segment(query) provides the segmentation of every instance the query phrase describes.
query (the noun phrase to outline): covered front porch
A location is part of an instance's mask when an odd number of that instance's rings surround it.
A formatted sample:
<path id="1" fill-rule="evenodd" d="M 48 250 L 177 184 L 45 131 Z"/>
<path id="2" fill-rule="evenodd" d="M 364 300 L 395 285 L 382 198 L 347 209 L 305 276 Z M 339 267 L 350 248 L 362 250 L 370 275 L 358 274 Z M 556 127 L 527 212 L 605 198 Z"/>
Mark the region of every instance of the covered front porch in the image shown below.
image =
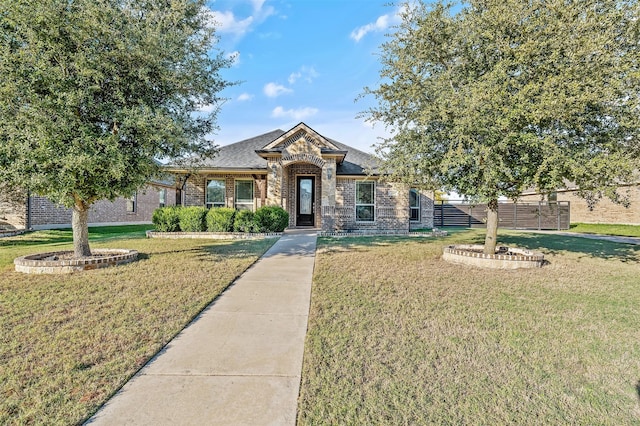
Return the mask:
<path id="1" fill-rule="evenodd" d="M 309 128 L 296 127 L 255 153 L 267 160 L 267 204 L 282 206 L 290 215 L 289 228 L 311 227 L 327 230 L 333 230 L 335 225 L 336 195 L 336 166 L 344 159 L 346 152 L 339 149 Z"/>

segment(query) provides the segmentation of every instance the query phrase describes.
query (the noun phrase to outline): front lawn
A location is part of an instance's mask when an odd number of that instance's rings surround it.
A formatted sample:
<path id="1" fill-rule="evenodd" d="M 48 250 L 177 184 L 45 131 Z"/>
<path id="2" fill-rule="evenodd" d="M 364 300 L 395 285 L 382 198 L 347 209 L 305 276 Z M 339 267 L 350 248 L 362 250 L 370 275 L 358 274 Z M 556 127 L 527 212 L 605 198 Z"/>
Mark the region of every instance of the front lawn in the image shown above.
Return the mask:
<path id="1" fill-rule="evenodd" d="M 570 232 L 609 235 L 635 237 L 640 237 L 640 225 L 609 224 L 599 224 L 577 223 L 572 223 L 569 230 Z"/>
<path id="2" fill-rule="evenodd" d="M 73 424 L 83 421 L 250 265 L 274 243 L 275 239 L 244 241 L 170 240 L 144 239 L 144 227 L 115 227 L 111 228 L 89 228 L 93 248 L 128 248 L 140 251 L 140 260 L 123 266 L 67 275 L 26 275 L 13 271 L 13 258 L 27 254 L 72 248 L 70 231 L 42 231 L 0 240 L 0 424 Z"/>
<path id="3" fill-rule="evenodd" d="M 503 231 L 499 242 L 543 251 L 550 264 L 541 269 L 517 271 L 493 271 L 447 264 L 440 259 L 444 244 L 482 242 L 482 230 L 469 230 L 441 239 L 377 238 L 319 239 L 308 333 L 306 342 L 298 420 L 299 424 L 638 424 L 640 417 L 640 277 L 640 247 L 582 238 Z"/>

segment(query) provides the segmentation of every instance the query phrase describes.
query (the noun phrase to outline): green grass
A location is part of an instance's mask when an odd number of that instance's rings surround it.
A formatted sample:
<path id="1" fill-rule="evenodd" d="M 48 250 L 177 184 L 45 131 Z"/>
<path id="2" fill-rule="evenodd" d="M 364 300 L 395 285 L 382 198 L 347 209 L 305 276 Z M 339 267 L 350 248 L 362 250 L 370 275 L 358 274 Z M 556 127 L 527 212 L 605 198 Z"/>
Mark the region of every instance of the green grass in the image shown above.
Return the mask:
<path id="1" fill-rule="evenodd" d="M 13 271 L 12 258 L 27 254 L 71 248 L 70 231 L 42 231 L 0 240 L 0 404 L 0 424 L 75 424 L 87 418 L 111 395 L 267 249 L 276 240 L 234 241 L 181 240 L 144 239 L 144 227 L 90 228 L 92 248 L 130 248 L 140 251 L 140 258 L 137 262 L 117 267 L 66 275 L 25 275 Z"/>
<path id="2" fill-rule="evenodd" d="M 480 243 L 483 230 L 469 230 L 441 239 L 378 238 L 340 239 L 319 239 L 298 415 L 298 424 L 581 424 L 628 425 L 640 422 L 640 278 L 640 247 L 603 241 L 508 231 L 501 232 L 499 242 L 542 251 L 550 263 L 540 270 L 496 271 L 451 265 L 441 260 L 442 246 L 453 243 Z"/>
<path id="3" fill-rule="evenodd" d="M 609 235 L 635 237 L 640 237 L 640 225 L 605 224 L 572 223 L 569 232 L 596 234 Z"/>

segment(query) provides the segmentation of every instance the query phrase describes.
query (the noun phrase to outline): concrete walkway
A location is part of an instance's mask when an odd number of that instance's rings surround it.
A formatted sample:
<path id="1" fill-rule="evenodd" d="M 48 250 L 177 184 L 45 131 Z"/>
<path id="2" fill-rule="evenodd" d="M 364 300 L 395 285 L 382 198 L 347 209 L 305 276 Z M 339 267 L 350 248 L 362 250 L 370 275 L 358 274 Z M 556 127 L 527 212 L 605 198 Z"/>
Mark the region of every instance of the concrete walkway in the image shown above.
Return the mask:
<path id="1" fill-rule="evenodd" d="M 96 425 L 295 425 L 305 337 L 307 325 L 316 242 L 316 231 L 297 230 L 286 232 L 271 249 L 172 341 L 146 366 L 123 387 L 87 424 Z"/>

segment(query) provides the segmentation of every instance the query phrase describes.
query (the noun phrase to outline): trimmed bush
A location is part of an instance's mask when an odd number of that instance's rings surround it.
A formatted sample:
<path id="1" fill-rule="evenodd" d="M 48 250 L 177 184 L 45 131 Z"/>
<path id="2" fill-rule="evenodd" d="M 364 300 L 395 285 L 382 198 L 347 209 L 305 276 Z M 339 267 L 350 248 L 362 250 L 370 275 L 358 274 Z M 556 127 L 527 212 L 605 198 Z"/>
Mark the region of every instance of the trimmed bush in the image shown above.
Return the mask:
<path id="1" fill-rule="evenodd" d="M 180 222 L 180 229 L 184 232 L 204 232 L 206 229 L 206 218 L 208 211 L 205 207 L 200 207 L 193 206 L 189 207 L 183 207 L 179 210 Z"/>
<path id="2" fill-rule="evenodd" d="M 276 206 L 264 206 L 256 210 L 254 217 L 254 220 L 259 230 L 258 232 L 282 232 L 288 226 L 289 220 L 289 215 L 287 211 L 280 207 Z"/>
<path id="3" fill-rule="evenodd" d="M 234 219 L 236 211 L 233 208 L 219 207 L 217 208 L 212 208 L 208 211 L 206 219 L 207 227 L 207 231 L 212 232 L 229 232 L 233 231 L 234 225 Z"/>
<path id="4" fill-rule="evenodd" d="M 241 210 L 236 212 L 234 222 L 234 232 L 257 232 L 260 230 L 254 220 L 254 213 L 249 210 Z"/>
<path id="5" fill-rule="evenodd" d="M 180 231 L 180 208 L 175 206 L 170 206 L 166 207 L 155 209 L 152 217 L 152 222 L 155 226 L 157 232 L 175 232 Z"/>

